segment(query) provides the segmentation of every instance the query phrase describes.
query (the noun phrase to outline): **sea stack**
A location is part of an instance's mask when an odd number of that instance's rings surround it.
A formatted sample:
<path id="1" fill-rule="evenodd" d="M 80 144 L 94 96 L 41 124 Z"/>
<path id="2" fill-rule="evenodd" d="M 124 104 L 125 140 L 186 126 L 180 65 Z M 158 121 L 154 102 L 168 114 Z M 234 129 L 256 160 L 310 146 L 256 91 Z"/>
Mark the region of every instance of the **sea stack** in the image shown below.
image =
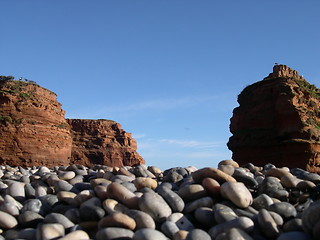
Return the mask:
<path id="1" fill-rule="evenodd" d="M 298 72 L 284 65 L 277 65 L 273 66 L 273 72 L 261 81 L 248 86 L 239 94 L 238 99 L 239 106 L 234 109 L 232 117 L 230 121 L 230 130 L 232 134 L 227 145 L 233 153 L 232 158 L 241 165 L 250 162 L 259 165 L 264 165 L 268 163 L 272 163 L 278 166 L 286 166 L 290 168 L 297 167 L 305 169 L 311 172 L 320 172 L 320 90 L 313 85 L 309 84 Z"/>

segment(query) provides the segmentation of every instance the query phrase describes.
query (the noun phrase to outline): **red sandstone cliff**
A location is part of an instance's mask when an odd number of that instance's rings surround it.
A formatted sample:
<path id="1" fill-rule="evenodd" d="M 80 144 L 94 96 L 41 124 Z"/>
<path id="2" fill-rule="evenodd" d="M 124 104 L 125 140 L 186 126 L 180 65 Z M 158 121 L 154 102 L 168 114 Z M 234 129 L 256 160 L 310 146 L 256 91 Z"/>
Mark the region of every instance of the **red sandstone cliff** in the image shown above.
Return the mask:
<path id="1" fill-rule="evenodd" d="M 69 162 L 72 140 L 71 140 L 69 128 L 64 118 L 65 113 L 61 108 L 61 104 L 56 101 L 56 94 L 35 84 L 21 81 L 0 81 L 0 164 L 18 165 L 22 166 L 43 165 L 51 166 L 64 164 Z"/>
<path id="2" fill-rule="evenodd" d="M 80 164 L 90 166 L 93 164 L 99 164 L 113 166 L 130 166 L 136 164 L 140 164 L 144 163 L 143 158 L 136 152 L 137 148 L 136 141 L 132 138 L 131 134 L 126 132 L 122 129 L 120 124 L 110 120 L 96 120 L 74 119 L 66 119 L 71 128 L 71 133 L 73 140 L 71 159 L 71 163 Z"/>
<path id="3" fill-rule="evenodd" d="M 118 123 L 108 120 L 88 120 L 70 119 L 66 120 L 64 117 L 65 112 L 61 109 L 61 105 L 56 99 L 56 94 L 33 83 L 22 81 L 8 81 L 0 80 L 0 165 L 7 164 L 13 166 L 35 166 L 44 165 L 50 167 L 58 165 L 68 165 L 72 163 L 81 164 L 88 166 L 95 164 L 102 164 L 110 166 L 118 166 L 139 164 L 144 162 L 143 158 L 136 152 L 137 147 L 136 142 L 129 133 L 125 132 Z"/>
<path id="4" fill-rule="evenodd" d="M 278 166 L 298 167 L 306 169 L 313 172 L 320 172 L 320 90 L 313 85 L 311 85 L 295 71 L 284 65 L 275 65 L 272 73 L 266 78 L 245 88 L 238 97 L 239 107 L 234 109 L 230 125 L 230 130 L 233 135 L 229 140 L 228 145 L 229 149 L 233 151 L 233 159 L 241 164 L 251 162 L 259 166 L 270 162 Z"/>

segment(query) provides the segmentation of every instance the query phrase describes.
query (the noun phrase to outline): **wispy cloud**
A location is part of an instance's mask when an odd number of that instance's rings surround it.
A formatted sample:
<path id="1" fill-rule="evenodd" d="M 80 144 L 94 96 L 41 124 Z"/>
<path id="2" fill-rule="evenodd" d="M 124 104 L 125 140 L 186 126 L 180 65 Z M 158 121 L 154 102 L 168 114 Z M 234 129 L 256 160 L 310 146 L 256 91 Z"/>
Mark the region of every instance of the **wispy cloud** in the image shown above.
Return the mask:
<path id="1" fill-rule="evenodd" d="M 219 97 L 217 96 L 186 96 L 188 97 L 170 98 L 165 98 L 151 99 L 140 101 L 128 103 L 124 103 L 107 107 L 100 107 L 98 111 L 94 115 L 98 116 L 106 113 L 133 112 L 149 110 L 153 110 L 162 111 L 175 109 L 180 108 L 186 108 L 193 107 L 206 102 L 211 102 Z"/>
<path id="2" fill-rule="evenodd" d="M 221 145 L 226 143 L 222 141 L 202 141 L 190 140 L 172 139 L 161 139 L 160 142 L 169 144 L 173 145 L 177 145 L 181 147 L 188 147 L 200 149 L 212 148 L 221 146 Z"/>

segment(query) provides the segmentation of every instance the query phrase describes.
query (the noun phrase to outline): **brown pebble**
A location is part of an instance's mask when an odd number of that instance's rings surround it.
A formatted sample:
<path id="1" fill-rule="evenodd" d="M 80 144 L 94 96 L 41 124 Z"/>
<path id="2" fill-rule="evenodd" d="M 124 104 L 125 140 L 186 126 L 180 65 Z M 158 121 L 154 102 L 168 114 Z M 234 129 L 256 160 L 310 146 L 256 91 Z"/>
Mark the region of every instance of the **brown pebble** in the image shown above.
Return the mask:
<path id="1" fill-rule="evenodd" d="M 198 171 L 192 173 L 192 177 L 196 183 L 201 183 L 203 179 L 207 177 L 212 178 L 216 180 L 221 184 L 225 182 L 237 182 L 233 177 L 225 173 L 218 169 L 214 168 L 204 168 L 197 170 Z"/>
<path id="2" fill-rule="evenodd" d="M 206 191 L 207 191 L 209 195 L 213 196 L 213 197 L 221 195 L 220 194 L 220 185 L 215 179 L 211 178 L 204 178 L 202 182 L 202 185 Z"/>
<path id="3" fill-rule="evenodd" d="M 99 221 L 98 226 L 99 229 L 109 227 L 117 227 L 126 228 L 132 230 L 134 230 L 136 226 L 134 219 L 133 219 L 127 215 L 119 212 L 115 212 L 117 213 L 113 213 L 103 218 Z"/>

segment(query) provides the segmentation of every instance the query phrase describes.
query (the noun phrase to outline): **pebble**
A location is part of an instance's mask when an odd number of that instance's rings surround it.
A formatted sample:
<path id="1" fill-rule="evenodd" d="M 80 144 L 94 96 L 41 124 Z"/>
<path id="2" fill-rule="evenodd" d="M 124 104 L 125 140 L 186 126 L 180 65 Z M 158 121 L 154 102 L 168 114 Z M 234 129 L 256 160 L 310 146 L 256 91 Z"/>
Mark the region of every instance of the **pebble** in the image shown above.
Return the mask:
<path id="1" fill-rule="evenodd" d="M 1 211 L 0 212 L 0 228 L 9 229 L 16 227 L 18 224 L 18 220 L 17 222 L 16 218 L 9 214 L 5 212 Z"/>
<path id="2" fill-rule="evenodd" d="M 231 201 L 237 206 L 241 208 L 246 208 L 252 204 L 253 199 L 251 194 L 245 185 L 241 182 L 226 182 L 221 185 L 221 196 Z"/>
<path id="3" fill-rule="evenodd" d="M 219 224 L 209 229 L 209 232 L 208 232 L 212 239 L 215 239 L 218 235 L 222 233 L 228 229 L 233 228 L 239 228 L 247 232 L 252 232 L 254 228 L 254 223 L 250 218 L 244 217 L 239 217 L 235 219 L 221 224 Z"/>
<path id="4" fill-rule="evenodd" d="M 26 240 L 43 239 L 60 239 L 64 240 L 81 239 L 171 239 L 175 240 L 210 239 L 226 240 L 231 239 L 281 239 L 317 239 L 320 234 L 320 175 L 298 169 L 278 168 L 270 163 L 260 168 L 251 163 L 240 166 L 232 160 L 224 160 L 219 163 L 217 168 L 176 167 L 163 171 L 154 166 L 148 168 L 144 165 L 117 167 L 111 167 L 96 165 L 90 168 L 78 165 L 63 166 L 51 168 L 41 167 L 24 168 L 20 167 L 0 166 L 0 239 L 22 239 Z"/>
<path id="5" fill-rule="evenodd" d="M 70 233 L 61 238 L 58 239 L 60 240 L 89 240 L 90 238 L 89 236 L 85 231 L 81 230 L 77 230 L 75 231 Z"/>
<path id="6" fill-rule="evenodd" d="M 159 231 L 154 229 L 144 228 L 145 229 L 140 229 L 133 234 L 132 240 L 169 240 L 163 233 Z"/>
<path id="7" fill-rule="evenodd" d="M 117 227 L 126 228 L 132 230 L 134 230 L 136 226 L 136 223 L 134 219 L 125 214 L 118 212 L 114 213 L 113 213 L 103 218 L 99 221 L 98 226 L 99 229 L 109 227 Z"/>
<path id="8" fill-rule="evenodd" d="M 161 222 L 165 221 L 168 216 L 172 213 L 171 209 L 164 199 L 158 194 L 154 192 L 145 192 L 139 200 L 139 208 L 143 211 L 149 214 L 155 221 L 156 222 Z"/>
<path id="9" fill-rule="evenodd" d="M 122 240 L 128 239 L 132 239 L 134 232 L 130 230 L 125 228 L 115 227 L 106 227 L 108 228 L 103 228 L 98 231 L 95 236 L 95 239 L 98 240 L 105 240 L 120 239 L 124 239 Z"/>
<path id="10" fill-rule="evenodd" d="M 49 240 L 58 239 L 56 238 L 63 237 L 65 234 L 65 229 L 63 225 L 58 223 L 46 223 L 48 224 L 43 224 L 37 227 L 36 235 L 36 239 Z"/>

